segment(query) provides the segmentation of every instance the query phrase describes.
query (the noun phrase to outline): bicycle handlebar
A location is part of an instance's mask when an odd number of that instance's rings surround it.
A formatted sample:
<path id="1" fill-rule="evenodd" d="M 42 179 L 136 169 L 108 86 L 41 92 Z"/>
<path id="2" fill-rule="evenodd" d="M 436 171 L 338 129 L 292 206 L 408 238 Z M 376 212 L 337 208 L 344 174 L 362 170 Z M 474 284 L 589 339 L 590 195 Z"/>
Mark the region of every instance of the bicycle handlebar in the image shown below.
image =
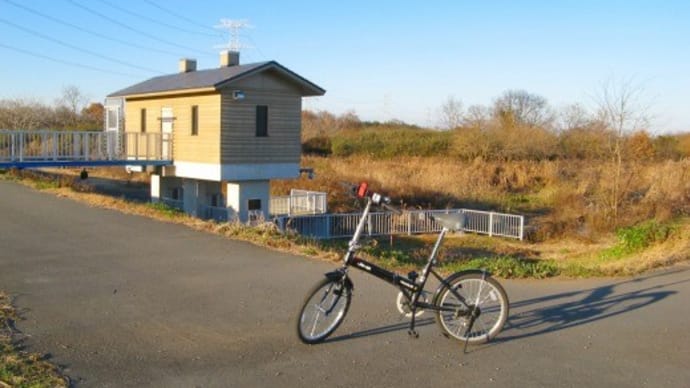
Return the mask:
<path id="1" fill-rule="evenodd" d="M 373 204 L 380 206 L 394 213 L 398 214 L 402 214 L 401 210 L 391 205 L 391 198 L 369 190 L 368 182 L 363 182 L 356 186 L 352 185 L 352 190 L 358 198 L 370 198 Z"/>

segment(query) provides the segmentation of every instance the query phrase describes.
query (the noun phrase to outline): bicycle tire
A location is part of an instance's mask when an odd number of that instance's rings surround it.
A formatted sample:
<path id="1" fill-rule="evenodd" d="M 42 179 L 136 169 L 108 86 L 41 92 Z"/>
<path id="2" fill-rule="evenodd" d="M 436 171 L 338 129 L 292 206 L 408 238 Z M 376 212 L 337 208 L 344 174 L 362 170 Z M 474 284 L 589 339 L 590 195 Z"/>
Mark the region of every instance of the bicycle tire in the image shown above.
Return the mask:
<path id="1" fill-rule="evenodd" d="M 449 337 L 473 345 L 485 343 L 496 337 L 502 329 L 507 319 L 509 312 L 509 303 L 507 294 L 501 285 L 492 277 L 477 272 L 475 273 L 457 273 L 447 278 L 434 299 L 434 304 L 439 307 L 464 307 L 451 290 L 454 290 L 470 304 L 479 308 L 479 313 L 472 325 L 472 331 L 468 332 L 470 321 L 469 316 L 457 316 L 456 312 L 436 310 L 437 322 L 444 334 Z"/>
<path id="2" fill-rule="evenodd" d="M 313 344 L 321 342 L 334 332 L 342 322 L 349 308 L 351 300 L 351 290 L 346 284 L 344 279 L 339 279 L 325 278 L 312 287 L 305 298 L 297 320 L 297 332 L 301 341 L 308 344 Z"/>

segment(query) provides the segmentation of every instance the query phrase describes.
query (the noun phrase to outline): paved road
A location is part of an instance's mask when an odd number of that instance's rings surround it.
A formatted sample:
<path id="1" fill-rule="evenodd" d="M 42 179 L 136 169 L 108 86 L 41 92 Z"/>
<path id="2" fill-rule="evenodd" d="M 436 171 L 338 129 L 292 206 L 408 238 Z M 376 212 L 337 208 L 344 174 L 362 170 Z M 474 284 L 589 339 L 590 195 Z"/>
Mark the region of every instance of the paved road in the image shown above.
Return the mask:
<path id="1" fill-rule="evenodd" d="M 395 289 L 362 274 L 352 274 L 356 289 L 351 311 L 331 342 L 315 346 L 301 345 L 294 332 L 294 315 L 307 289 L 332 265 L 271 251 L 168 224 L 92 208 L 0 180 L 0 288 L 14 295 L 25 319 L 17 327 L 29 337 L 27 344 L 31 350 L 52 355 L 52 361 L 61 365 L 78 386 L 116 387 L 131 386 L 179 387 L 410 387 L 420 385 L 440 387 L 472 386 L 521 387 L 553 386 L 628 387 L 688 386 L 690 379 L 690 303 L 690 269 L 682 268 L 632 279 L 565 281 L 511 281 L 504 283 L 513 303 L 509 325 L 498 341 L 463 354 L 460 345 L 441 336 L 435 324 L 424 315 L 418 341 L 407 338 L 405 325 L 394 312 Z"/>

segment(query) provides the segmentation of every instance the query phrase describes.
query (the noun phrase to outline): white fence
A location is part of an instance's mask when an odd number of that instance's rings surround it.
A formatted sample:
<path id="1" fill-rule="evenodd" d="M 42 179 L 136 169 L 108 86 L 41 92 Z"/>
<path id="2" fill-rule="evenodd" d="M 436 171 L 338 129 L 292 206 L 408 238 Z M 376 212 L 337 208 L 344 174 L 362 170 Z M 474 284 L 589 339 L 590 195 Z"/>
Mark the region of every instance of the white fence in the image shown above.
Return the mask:
<path id="1" fill-rule="evenodd" d="M 451 209 L 449 210 L 419 210 L 407 211 L 400 215 L 380 212 L 370 213 L 366 223 L 364 233 L 371 236 L 403 234 L 414 234 L 439 232 L 442 227 L 431 218 L 432 214 L 460 213 L 464 215 L 463 231 L 489 235 L 513 238 L 522 240 L 524 235 L 524 216 L 465 209 Z M 277 224 L 283 230 L 293 230 L 302 235 L 320 239 L 352 237 L 362 214 L 356 213 L 347 214 L 330 214 L 306 216 L 284 216 L 275 218 Z"/>
<path id="2" fill-rule="evenodd" d="M 149 160 L 166 160 L 172 158 L 172 143 L 170 134 L 129 132 L 123 133 L 112 131 L 71 131 L 37 130 L 30 131 L 16 130 L 0 130 L 0 163 L 17 163 L 75 161 Z"/>
<path id="3" fill-rule="evenodd" d="M 291 216 L 295 215 L 318 214 L 323 214 L 327 212 L 327 193 L 303 190 L 292 189 L 289 196 L 279 196 L 270 198 L 269 209 L 270 216 L 281 216 L 286 215 Z"/>

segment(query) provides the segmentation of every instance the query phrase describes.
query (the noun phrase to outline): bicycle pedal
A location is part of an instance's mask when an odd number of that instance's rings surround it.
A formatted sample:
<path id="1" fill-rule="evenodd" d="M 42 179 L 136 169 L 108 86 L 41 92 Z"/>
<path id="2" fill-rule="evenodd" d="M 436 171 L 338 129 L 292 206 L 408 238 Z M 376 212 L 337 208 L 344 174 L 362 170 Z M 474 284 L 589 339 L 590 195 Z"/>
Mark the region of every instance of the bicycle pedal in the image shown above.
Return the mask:
<path id="1" fill-rule="evenodd" d="M 415 339 L 419 338 L 419 333 L 415 330 L 408 330 L 408 334 L 411 338 L 415 338 Z"/>

